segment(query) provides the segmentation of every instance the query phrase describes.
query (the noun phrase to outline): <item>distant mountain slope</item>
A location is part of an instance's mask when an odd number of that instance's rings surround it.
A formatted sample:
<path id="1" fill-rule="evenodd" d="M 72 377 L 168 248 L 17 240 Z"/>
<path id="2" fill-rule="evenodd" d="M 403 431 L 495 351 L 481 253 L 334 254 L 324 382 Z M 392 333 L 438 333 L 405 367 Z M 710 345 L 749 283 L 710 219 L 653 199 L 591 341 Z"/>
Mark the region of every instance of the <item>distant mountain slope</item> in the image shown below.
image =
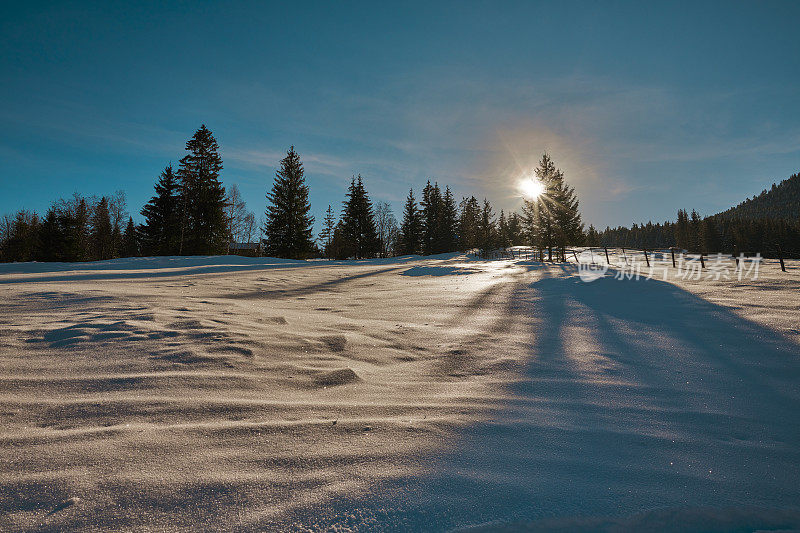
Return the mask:
<path id="1" fill-rule="evenodd" d="M 716 217 L 723 219 L 788 219 L 797 220 L 800 216 L 800 174 L 793 174 L 791 177 L 777 184 L 773 184 L 769 190 L 765 189 L 762 193 L 741 203 L 737 206 L 717 214 Z"/>

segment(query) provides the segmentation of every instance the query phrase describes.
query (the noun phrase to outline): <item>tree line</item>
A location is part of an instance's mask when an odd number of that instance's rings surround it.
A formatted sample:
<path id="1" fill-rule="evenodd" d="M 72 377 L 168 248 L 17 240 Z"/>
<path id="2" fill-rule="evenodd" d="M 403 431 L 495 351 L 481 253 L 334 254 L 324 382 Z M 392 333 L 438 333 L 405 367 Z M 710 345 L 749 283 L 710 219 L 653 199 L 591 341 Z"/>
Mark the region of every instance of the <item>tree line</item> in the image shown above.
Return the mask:
<path id="1" fill-rule="evenodd" d="M 361 176 L 353 176 L 341 209 L 341 217 L 337 221 L 332 205 L 328 205 L 319 237 L 321 254 L 331 259 L 362 258 L 381 256 L 418 254 L 425 255 L 474 250 L 484 252 L 513 245 L 530 244 L 551 251 L 555 248 L 584 242 L 583 226 L 574 189 L 566 184 L 563 172 L 556 167 L 549 155 L 544 154 L 535 173 L 542 186 L 542 195 L 525 200 L 522 214 L 501 212 L 497 217 L 488 199 L 479 202 L 475 196 L 465 197 L 457 204 L 450 187 L 427 181 L 418 200 L 411 188 L 403 207 L 402 222 L 398 224 L 388 204 L 379 202 L 374 209 Z M 266 238 L 268 254 L 283 257 L 301 257 L 313 248 L 311 229 L 314 220 L 309 216 L 308 189 L 304 182 L 302 164 L 292 148 L 282 162 L 268 199 Z M 302 233 L 289 229 L 302 226 Z"/>
<path id="2" fill-rule="evenodd" d="M 607 228 L 601 232 L 590 226 L 586 236 L 586 245 L 648 249 L 675 247 L 693 252 L 738 254 L 758 252 L 767 257 L 774 257 L 780 254 L 786 257 L 800 257 L 800 174 L 794 174 L 789 178 L 730 209 L 714 215 L 702 217 L 695 211 L 679 210 L 675 221 L 656 223 L 634 224 L 630 227 Z"/>
<path id="3" fill-rule="evenodd" d="M 298 259 L 321 256 L 333 259 L 384 257 L 405 254 L 432 254 L 476 250 L 485 251 L 515 245 L 532 245 L 549 250 L 571 244 L 581 244 L 584 239 L 576 195 L 548 154 L 544 154 L 535 173 L 544 191 L 539 197 L 526 199 L 521 213 L 500 211 L 497 216 L 489 200 L 468 196 L 457 202 L 449 186 L 427 181 L 417 200 L 412 187 L 407 197 L 399 224 L 387 202 L 372 203 L 362 175 L 352 177 L 337 220 L 333 206 L 328 206 L 318 238 L 314 237 L 308 185 L 300 155 L 291 147 L 281 161 L 266 199 L 266 207 L 260 228 L 235 185 L 226 190 L 219 178 L 223 167 L 218 144 L 211 131 L 203 124 L 186 143 L 186 152 L 175 168 L 169 163 L 155 181 L 153 197 L 141 208 L 143 223 L 137 226 L 127 212 L 124 192 L 98 198 L 78 195 L 54 202 L 43 219 L 26 209 L 0 219 L 0 261 L 89 261 L 141 255 L 210 255 L 228 253 L 230 242 L 251 242 L 257 235 L 264 255 Z"/>
<path id="4" fill-rule="evenodd" d="M 71 198 L 55 200 L 42 218 L 34 212 L 22 209 L 13 215 L 6 215 L 0 221 L 0 261 L 81 261 L 110 259 L 116 257 L 138 254 L 136 231 L 132 218 L 127 216 L 125 195 L 121 190 L 112 195 L 100 197 L 85 197 L 76 193 Z"/>
<path id="5" fill-rule="evenodd" d="M 695 210 L 688 214 L 686 210 L 680 209 L 675 222 L 634 224 L 630 227 L 607 228 L 599 232 L 590 226 L 586 238 L 586 244 L 592 246 L 625 247 L 640 249 L 656 249 L 674 247 L 692 252 L 715 253 L 760 253 L 766 257 L 774 257 L 780 252 L 786 257 L 800 257 L 800 220 L 774 219 L 770 218 L 754 219 L 727 219 L 718 215 L 701 217 Z"/>

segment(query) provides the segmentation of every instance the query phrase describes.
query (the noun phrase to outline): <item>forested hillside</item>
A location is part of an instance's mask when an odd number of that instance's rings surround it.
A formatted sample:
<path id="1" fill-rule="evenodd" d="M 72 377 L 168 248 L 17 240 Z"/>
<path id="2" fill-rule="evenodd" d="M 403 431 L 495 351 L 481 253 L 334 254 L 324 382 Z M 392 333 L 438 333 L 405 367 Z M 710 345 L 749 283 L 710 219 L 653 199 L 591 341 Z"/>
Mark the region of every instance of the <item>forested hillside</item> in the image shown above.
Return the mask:
<path id="1" fill-rule="evenodd" d="M 607 228 L 601 232 L 590 226 L 586 236 L 588 245 L 616 246 L 651 249 L 675 246 L 684 249 L 709 253 L 759 252 L 766 256 L 773 256 L 780 253 L 787 256 L 800 257 L 800 174 L 793 174 L 791 177 L 732 208 L 720 213 L 702 218 L 694 209 L 690 212 L 680 208 L 676 222 L 636 224 L 630 227 Z"/>
<path id="2" fill-rule="evenodd" d="M 734 207 L 718 214 L 718 218 L 727 220 L 732 219 L 784 219 L 797 220 L 800 216 L 800 172 L 777 184 L 773 184 L 769 190 L 765 189 L 759 195 L 746 200 Z"/>

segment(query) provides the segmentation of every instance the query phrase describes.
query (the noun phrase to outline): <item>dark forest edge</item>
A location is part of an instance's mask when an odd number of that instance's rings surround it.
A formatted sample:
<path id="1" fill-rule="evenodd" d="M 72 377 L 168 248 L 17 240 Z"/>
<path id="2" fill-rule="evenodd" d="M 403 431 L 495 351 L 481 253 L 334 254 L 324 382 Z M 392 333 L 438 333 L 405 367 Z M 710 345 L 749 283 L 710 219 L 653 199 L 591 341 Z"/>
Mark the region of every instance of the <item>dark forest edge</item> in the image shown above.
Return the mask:
<path id="1" fill-rule="evenodd" d="M 223 167 L 214 135 L 203 124 L 186 144 L 186 153 L 176 170 L 169 164 L 156 181 L 154 195 L 141 210 L 145 222 L 137 226 L 127 211 L 125 195 L 121 190 L 107 197 L 85 197 L 79 194 L 53 202 L 44 217 L 24 209 L 0 219 L 0 261 L 86 261 L 138 256 L 246 254 L 298 259 L 321 257 L 334 259 L 383 257 L 414 254 L 424 255 L 473 250 L 486 251 L 524 244 L 545 250 L 580 245 L 653 249 L 675 247 L 693 252 L 716 253 L 760 252 L 766 257 L 781 251 L 786 257 L 800 257 L 800 178 L 798 174 L 725 212 L 703 218 L 695 211 L 679 210 L 676 222 L 637 224 L 598 231 L 591 225 L 584 231 L 575 192 L 548 154 L 543 154 L 535 173 L 545 192 L 536 198 L 525 198 L 520 213 L 502 211 L 496 216 L 490 202 L 472 196 L 456 201 L 449 187 L 427 181 L 418 200 L 410 189 L 399 225 L 387 202 L 372 203 L 361 175 L 352 178 L 337 221 L 333 207 L 328 205 L 319 237 L 314 239 L 309 192 L 299 154 L 291 147 L 280 165 L 266 199 L 267 205 L 261 224 L 256 223 L 255 215 L 248 211 L 235 184 L 226 191 L 219 177 Z"/>

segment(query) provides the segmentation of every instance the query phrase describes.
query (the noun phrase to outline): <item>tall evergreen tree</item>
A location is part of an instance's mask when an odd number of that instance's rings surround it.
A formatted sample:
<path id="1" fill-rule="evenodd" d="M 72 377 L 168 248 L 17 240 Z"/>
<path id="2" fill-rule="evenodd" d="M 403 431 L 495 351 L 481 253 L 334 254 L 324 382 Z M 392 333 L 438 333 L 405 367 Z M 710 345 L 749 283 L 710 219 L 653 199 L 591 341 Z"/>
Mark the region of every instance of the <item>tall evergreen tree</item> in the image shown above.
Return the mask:
<path id="1" fill-rule="evenodd" d="M 369 258 L 378 253 L 380 245 L 375 224 L 374 215 L 371 202 L 364 187 L 361 175 L 352 179 L 343 208 L 342 219 L 343 225 L 342 229 L 343 237 L 356 259 Z"/>
<path id="2" fill-rule="evenodd" d="M 40 251 L 38 260 L 43 261 L 57 261 L 62 259 L 64 242 L 65 238 L 56 208 L 52 205 L 48 210 L 42 223 L 40 230 Z"/>
<path id="3" fill-rule="evenodd" d="M 455 200 L 449 186 L 446 186 L 442 200 L 441 213 L 441 238 L 442 252 L 455 252 L 458 248 L 458 212 Z"/>
<path id="4" fill-rule="evenodd" d="M 413 193 L 413 189 L 410 189 L 404 206 L 403 217 L 400 229 L 399 242 L 399 248 L 398 252 L 402 255 L 411 255 L 420 254 L 422 250 L 422 225 L 421 214 L 418 207 Z"/>
<path id="5" fill-rule="evenodd" d="M 333 238 L 336 225 L 336 219 L 331 205 L 328 205 L 325 216 L 323 220 L 323 228 L 320 233 L 320 239 L 325 257 L 331 259 L 334 255 L 332 252 L 331 245 Z"/>
<path id="6" fill-rule="evenodd" d="M 120 253 L 123 257 L 134 257 L 139 255 L 139 244 L 138 231 L 134 224 L 133 218 L 130 216 L 124 233 L 122 235 L 122 243 Z"/>
<path id="7" fill-rule="evenodd" d="M 531 244 L 548 250 L 548 256 L 552 260 L 553 249 L 557 246 L 562 247 L 568 244 L 581 244 L 583 237 L 583 226 L 578 209 L 578 200 L 573 188 L 566 183 L 563 172 L 556 167 L 551 157 L 544 153 L 535 172 L 536 176 L 543 186 L 543 192 L 536 198 L 525 198 L 523 206 L 523 214 L 529 238 Z"/>
<path id="8" fill-rule="evenodd" d="M 497 228 L 497 243 L 500 248 L 504 249 L 508 248 L 510 241 L 507 221 L 503 210 L 501 209 L 498 221 Z"/>
<path id="9" fill-rule="evenodd" d="M 685 210 L 679 209 L 677 216 L 677 221 L 674 228 L 674 233 L 676 246 L 681 249 L 688 249 L 690 246 L 690 234 L 688 214 Z"/>
<path id="10" fill-rule="evenodd" d="M 2 243 L 4 260 L 24 262 L 34 260 L 39 252 L 39 228 L 40 224 L 39 219 L 36 213 L 23 209 L 18 212 L 11 222 L 6 241 Z"/>
<path id="11" fill-rule="evenodd" d="M 305 181 L 303 165 L 292 145 L 278 170 L 271 191 L 267 196 L 268 204 L 265 216 L 264 232 L 266 240 L 264 245 L 268 256 L 298 259 L 305 258 L 314 250 L 313 233 L 314 218 L 310 215 L 310 204 L 308 198 L 309 189 Z"/>
<path id="12" fill-rule="evenodd" d="M 113 238 L 113 233 L 109 209 L 109 202 L 107 197 L 103 196 L 94 208 L 91 225 L 91 237 L 92 255 L 95 260 L 104 260 L 112 258 L 115 254 Z"/>
<path id="13" fill-rule="evenodd" d="M 473 195 L 469 198 L 463 198 L 460 204 L 461 209 L 458 227 L 461 250 L 466 252 L 478 247 L 478 227 L 480 220 L 481 211 L 477 200 Z"/>
<path id="14" fill-rule="evenodd" d="M 228 226 L 225 213 L 226 199 L 225 190 L 218 177 L 223 167 L 221 158 L 218 153 L 219 147 L 212 133 L 202 124 L 186 145 L 187 155 L 180 160 L 180 167 L 177 174 L 180 180 L 181 208 L 181 216 L 179 254 L 188 255 L 202 255 L 223 253 L 227 249 L 228 239 Z"/>
<path id="15" fill-rule="evenodd" d="M 89 222 L 90 216 L 88 203 L 86 199 L 76 193 L 69 207 L 69 211 L 67 215 L 66 226 L 68 227 L 67 242 L 67 253 L 68 261 L 86 261 L 90 259 L 90 229 Z"/>
<path id="16" fill-rule="evenodd" d="M 422 243 L 423 253 L 427 255 L 441 252 L 443 238 L 441 221 L 442 215 L 442 201 L 441 192 L 437 183 L 432 185 L 428 180 L 422 192 L 422 197 L 420 205 L 422 217 Z"/>
<path id="17" fill-rule="evenodd" d="M 155 194 L 142 209 L 141 213 L 145 219 L 141 234 L 143 252 L 147 255 L 174 255 L 179 253 L 180 241 L 180 216 L 181 200 L 178 179 L 173 170 L 172 165 L 168 165 L 162 172 L 155 186 Z"/>
<path id="18" fill-rule="evenodd" d="M 477 228 L 477 244 L 481 251 L 485 253 L 494 248 L 496 240 L 496 231 L 493 210 L 488 200 L 484 199 L 483 207 L 481 211 Z"/>
<path id="19" fill-rule="evenodd" d="M 511 244 L 512 245 L 522 245 L 525 241 L 522 220 L 521 216 L 517 212 L 512 212 L 508 219 L 508 228 Z"/>
<path id="20" fill-rule="evenodd" d="M 122 247 L 122 227 L 124 220 L 128 215 L 126 210 L 127 202 L 124 191 L 119 190 L 109 197 L 109 212 L 112 230 L 112 257 L 119 257 Z"/>
<path id="21" fill-rule="evenodd" d="M 562 247 L 572 244 L 577 245 L 583 244 L 583 225 L 578 208 L 579 201 L 573 187 L 567 184 L 562 173 L 559 169 L 555 186 L 555 212 L 556 234 L 557 244 Z"/>

